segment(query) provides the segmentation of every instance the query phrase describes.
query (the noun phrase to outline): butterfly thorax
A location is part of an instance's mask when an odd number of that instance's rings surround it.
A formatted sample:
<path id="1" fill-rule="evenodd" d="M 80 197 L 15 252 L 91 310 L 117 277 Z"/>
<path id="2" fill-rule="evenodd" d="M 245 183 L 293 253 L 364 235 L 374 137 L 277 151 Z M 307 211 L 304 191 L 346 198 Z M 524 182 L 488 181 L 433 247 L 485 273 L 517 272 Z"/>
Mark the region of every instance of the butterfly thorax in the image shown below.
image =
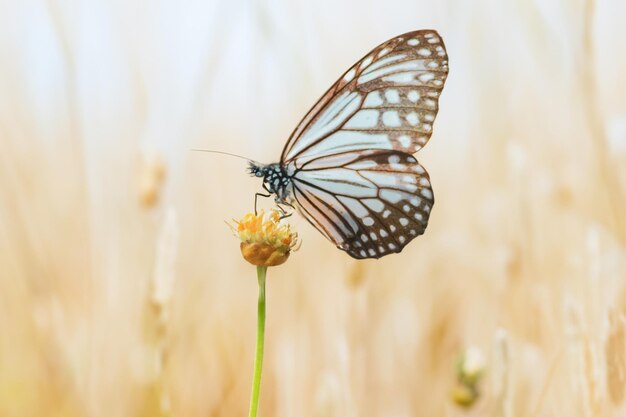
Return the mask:
<path id="1" fill-rule="evenodd" d="M 280 163 L 274 163 L 266 165 L 261 165 L 250 161 L 249 167 L 249 171 L 252 176 L 263 178 L 264 187 L 269 193 L 276 194 L 276 200 L 280 202 L 287 202 L 289 195 L 288 186 L 292 180 L 290 175 L 288 174 Z"/>

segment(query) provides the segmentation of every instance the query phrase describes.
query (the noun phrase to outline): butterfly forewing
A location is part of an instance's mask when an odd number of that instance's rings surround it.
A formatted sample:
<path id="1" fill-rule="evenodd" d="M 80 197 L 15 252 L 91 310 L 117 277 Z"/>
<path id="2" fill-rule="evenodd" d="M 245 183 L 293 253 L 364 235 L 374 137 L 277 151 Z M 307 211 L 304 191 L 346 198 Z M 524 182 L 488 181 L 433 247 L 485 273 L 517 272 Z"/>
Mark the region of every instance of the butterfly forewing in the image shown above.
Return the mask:
<path id="1" fill-rule="evenodd" d="M 345 153 L 340 158 L 336 156 L 321 158 L 310 164 L 304 169 L 297 171 L 292 179 L 293 193 L 304 216 L 340 248 L 356 258 L 378 258 L 390 253 L 400 252 L 405 245 L 425 230 L 434 200 L 428 174 L 413 156 L 398 151 L 366 151 Z"/>
<path id="2" fill-rule="evenodd" d="M 442 40 L 434 30 L 424 30 L 409 33 L 393 38 L 374 49 L 344 74 L 324 95 L 308 113 L 292 134 L 282 154 L 281 163 L 286 164 L 293 161 L 297 167 L 313 159 L 352 150 L 365 149 L 396 150 L 408 153 L 414 153 L 427 143 L 431 135 L 438 108 L 438 100 L 448 73 L 447 54 Z"/>

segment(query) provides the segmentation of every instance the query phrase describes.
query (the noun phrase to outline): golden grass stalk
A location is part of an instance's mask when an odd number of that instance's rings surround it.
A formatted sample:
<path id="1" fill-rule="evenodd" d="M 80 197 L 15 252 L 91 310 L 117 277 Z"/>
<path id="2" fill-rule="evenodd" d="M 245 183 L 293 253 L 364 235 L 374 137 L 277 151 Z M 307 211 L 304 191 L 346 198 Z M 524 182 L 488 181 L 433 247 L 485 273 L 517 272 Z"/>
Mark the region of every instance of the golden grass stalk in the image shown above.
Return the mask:
<path id="1" fill-rule="evenodd" d="M 495 336 L 495 344 L 494 348 L 495 355 L 493 369 L 494 394 L 496 401 L 496 408 L 494 411 L 494 416 L 507 417 L 514 417 L 512 387 L 511 354 L 510 337 L 505 329 L 499 329 Z"/>
<path id="2" fill-rule="evenodd" d="M 580 307 L 568 299 L 566 307 L 569 335 L 570 339 L 569 343 L 573 361 L 575 365 L 571 370 L 572 383 L 577 392 L 579 401 L 579 408 L 583 417 L 598 417 L 603 416 L 602 409 L 603 409 L 601 393 L 599 389 L 600 381 L 600 375 L 603 370 L 598 360 L 598 354 L 596 346 L 588 331 L 585 327 Z"/>
<path id="3" fill-rule="evenodd" d="M 144 151 L 141 155 L 138 190 L 140 204 L 147 209 L 153 207 L 158 203 L 160 192 L 166 176 L 166 167 L 161 155 L 155 151 Z"/>
<path id="4" fill-rule="evenodd" d="M 606 383 L 609 398 L 614 406 L 620 406 L 623 404 L 626 391 L 626 321 L 623 315 L 613 311 L 609 317 L 609 329 L 608 336 L 605 343 L 605 356 L 607 373 L 606 376 Z"/>
<path id="5" fill-rule="evenodd" d="M 145 352 L 149 363 L 147 368 L 151 375 L 147 378 L 145 402 L 140 412 L 141 416 L 152 417 L 157 416 L 166 417 L 171 415 L 171 408 L 165 372 L 167 364 L 168 342 L 168 336 L 170 324 L 170 308 L 176 276 L 176 266 L 179 235 L 177 215 L 175 209 L 171 208 L 166 211 L 164 220 L 158 237 L 153 275 L 150 285 L 150 291 L 146 323 L 147 338 Z"/>

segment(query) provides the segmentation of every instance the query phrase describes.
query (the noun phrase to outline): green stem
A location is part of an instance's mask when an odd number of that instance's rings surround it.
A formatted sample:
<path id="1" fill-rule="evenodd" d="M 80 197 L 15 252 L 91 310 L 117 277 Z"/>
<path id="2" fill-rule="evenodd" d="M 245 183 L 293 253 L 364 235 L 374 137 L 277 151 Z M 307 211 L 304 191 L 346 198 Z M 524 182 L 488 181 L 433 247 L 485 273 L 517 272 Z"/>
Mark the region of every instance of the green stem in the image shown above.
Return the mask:
<path id="1" fill-rule="evenodd" d="M 267 267 L 263 266 L 257 266 L 257 272 L 259 288 L 258 307 L 257 330 L 257 336 L 252 391 L 250 403 L 249 417 L 256 417 L 258 408 L 260 387 L 262 368 L 264 348 L 265 318 L 265 283 Z"/>

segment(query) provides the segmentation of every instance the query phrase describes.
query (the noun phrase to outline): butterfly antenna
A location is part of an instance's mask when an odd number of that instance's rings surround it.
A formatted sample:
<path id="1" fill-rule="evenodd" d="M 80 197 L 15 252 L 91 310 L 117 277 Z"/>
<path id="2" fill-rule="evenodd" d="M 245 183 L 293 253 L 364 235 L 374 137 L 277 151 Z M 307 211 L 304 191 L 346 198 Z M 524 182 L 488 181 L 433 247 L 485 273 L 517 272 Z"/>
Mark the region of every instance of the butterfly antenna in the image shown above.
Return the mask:
<path id="1" fill-rule="evenodd" d="M 227 152 L 214 150 L 200 149 L 191 149 L 191 151 L 193 151 L 211 153 L 226 155 L 238 158 L 247 160 L 250 163 L 259 164 L 258 162 L 246 157 L 239 155 Z"/>

